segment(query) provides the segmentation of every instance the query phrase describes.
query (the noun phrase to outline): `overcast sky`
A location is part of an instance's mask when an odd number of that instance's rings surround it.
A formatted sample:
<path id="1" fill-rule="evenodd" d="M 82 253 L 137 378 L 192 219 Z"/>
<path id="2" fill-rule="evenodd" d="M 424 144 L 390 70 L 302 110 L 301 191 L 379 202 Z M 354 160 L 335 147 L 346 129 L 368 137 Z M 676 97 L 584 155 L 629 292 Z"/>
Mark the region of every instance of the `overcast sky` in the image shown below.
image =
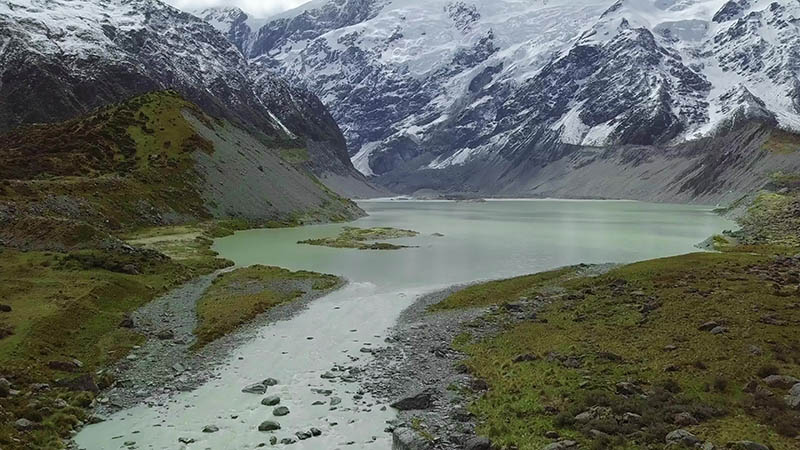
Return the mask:
<path id="1" fill-rule="evenodd" d="M 215 6 L 236 6 L 248 13 L 253 17 L 262 18 L 300 5 L 310 0 L 165 0 L 170 4 L 186 11 L 190 11 Z"/>

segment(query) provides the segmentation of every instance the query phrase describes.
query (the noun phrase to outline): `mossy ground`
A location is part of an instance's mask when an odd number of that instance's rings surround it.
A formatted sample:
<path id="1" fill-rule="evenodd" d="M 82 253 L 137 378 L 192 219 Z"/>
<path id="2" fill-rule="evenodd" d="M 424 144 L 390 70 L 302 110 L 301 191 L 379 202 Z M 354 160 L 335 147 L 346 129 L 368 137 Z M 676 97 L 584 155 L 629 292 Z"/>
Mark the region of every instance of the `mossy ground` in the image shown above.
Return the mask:
<path id="1" fill-rule="evenodd" d="M 15 388 L 24 392 L 21 396 L 0 399 L 0 445 L 4 448 L 61 448 L 60 440 L 78 421 L 86 419 L 85 404 L 73 404 L 73 397 L 91 398 L 91 394 L 72 393 L 54 386 L 57 380 L 95 372 L 124 355 L 144 338 L 120 324 L 125 314 L 146 303 L 173 286 L 194 276 L 194 271 L 172 261 L 138 254 L 122 255 L 93 250 L 68 253 L 24 252 L 3 249 L 0 256 L 0 302 L 11 306 L 12 312 L 0 313 L 0 327 L 12 334 L 0 339 L 0 375 L 9 378 Z M 47 365 L 52 361 L 68 361 L 74 358 L 82 362 L 84 366 L 71 372 L 52 370 Z M 36 430 L 22 434 L 13 428 L 14 420 L 24 416 L 38 423 Z M 49 383 L 52 387 L 47 391 L 31 393 L 33 383 Z M 55 407 L 57 398 L 68 398 L 69 407 Z M 38 413 L 30 413 L 30 404 L 47 405 L 34 408 Z M 135 267 L 137 274 L 125 273 Z M 102 387 L 102 376 L 96 380 Z"/>
<path id="2" fill-rule="evenodd" d="M 196 347 L 198 348 L 230 332 L 277 305 L 297 299 L 307 293 L 323 293 L 341 286 L 342 280 L 337 276 L 304 271 L 294 272 L 276 267 L 258 265 L 239 269 L 220 275 L 199 301 L 197 310 L 198 322 L 195 332 L 197 338 Z"/>
<path id="3" fill-rule="evenodd" d="M 409 247 L 407 246 L 375 241 L 414 237 L 420 234 L 416 231 L 384 227 L 365 228 L 351 227 L 344 227 L 338 236 L 325 238 L 304 240 L 297 243 L 304 244 L 329 247 L 334 248 L 347 248 L 363 250 L 396 250 Z"/>

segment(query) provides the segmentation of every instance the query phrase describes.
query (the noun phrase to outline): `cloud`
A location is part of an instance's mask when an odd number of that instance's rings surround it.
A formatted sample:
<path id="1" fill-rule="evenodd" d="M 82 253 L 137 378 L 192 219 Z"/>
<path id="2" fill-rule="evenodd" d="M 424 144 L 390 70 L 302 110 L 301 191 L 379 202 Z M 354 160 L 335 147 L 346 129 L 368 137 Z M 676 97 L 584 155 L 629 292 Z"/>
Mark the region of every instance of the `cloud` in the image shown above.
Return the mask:
<path id="1" fill-rule="evenodd" d="M 185 11 L 193 11 L 204 8 L 222 6 L 235 6 L 240 8 L 255 18 L 263 18 L 276 13 L 293 8 L 305 3 L 310 0 L 164 0 L 168 3 Z"/>

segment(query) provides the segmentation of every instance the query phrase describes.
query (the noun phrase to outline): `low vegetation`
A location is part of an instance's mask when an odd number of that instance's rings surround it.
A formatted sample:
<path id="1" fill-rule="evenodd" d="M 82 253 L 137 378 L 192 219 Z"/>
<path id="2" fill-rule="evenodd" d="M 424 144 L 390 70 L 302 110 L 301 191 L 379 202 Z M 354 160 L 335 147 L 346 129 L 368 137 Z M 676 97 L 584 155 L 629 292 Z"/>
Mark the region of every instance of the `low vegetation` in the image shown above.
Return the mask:
<path id="1" fill-rule="evenodd" d="M 408 246 L 375 241 L 414 237 L 420 234 L 416 231 L 384 227 L 366 228 L 348 227 L 344 227 L 338 236 L 325 238 L 304 240 L 297 243 L 304 244 L 329 247 L 334 248 L 347 248 L 363 250 L 396 250 L 410 247 Z"/>
<path id="2" fill-rule="evenodd" d="M 307 294 L 322 294 L 339 287 L 343 281 L 337 276 L 304 271 L 293 272 L 282 268 L 257 265 L 239 269 L 223 274 L 217 278 L 198 304 L 198 324 L 195 331 L 197 338 L 196 347 L 200 347 L 232 331 L 275 306 L 297 299 Z"/>
<path id="3" fill-rule="evenodd" d="M 463 334 L 453 345 L 467 354 L 466 367 L 489 387 L 470 407 L 481 423 L 477 432 L 495 441 L 501 448 L 539 449 L 562 438 L 576 441 L 585 448 L 663 448 L 667 434 L 681 428 L 719 447 L 740 440 L 762 442 L 777 450 L 796 449 L 800 430 L 800 411 L 791 409 L 785 399 L 796 377 L 800 378 L 800 344 L 796 338 L 800 319 L 800 265 L 797 214 L 792 211 L 798 201 L 796 190 L 762 193 L 751 208 L 736 239 L 721 238 L 724 253 L 699 253 L 641 262 L 616 268 L 600 276 L 577 276 L 576 267 L 473 286 L 449 296 L 433 310 L 501 305 L 486 319 L 498 322 L 501 331 L 479 339 Z M 522 320 L 513 315 L 513 311 L 535 302 L 545 305 Z"/>

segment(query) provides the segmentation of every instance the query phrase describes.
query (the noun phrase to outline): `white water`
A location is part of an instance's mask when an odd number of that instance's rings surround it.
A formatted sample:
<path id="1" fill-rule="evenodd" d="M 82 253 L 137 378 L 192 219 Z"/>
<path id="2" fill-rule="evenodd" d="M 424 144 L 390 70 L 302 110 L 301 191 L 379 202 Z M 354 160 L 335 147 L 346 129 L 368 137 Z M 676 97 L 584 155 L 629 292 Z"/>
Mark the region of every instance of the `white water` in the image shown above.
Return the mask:
<path id="1" fill-rule="evenodd" d="M 366 345 L 379 346 L 402 310 L 418 296 L 457 283 L 511 276 L 578 263 L 627 262 L 695 251 L 693 245 L 733 224 L 700 207 L 609 201 L 497 201 L 477 203 L 398 201 L 385 200 L 360 203 L 371 215 L 354 223 L 357 227 L 388 226 L 418 230 L 421 236 L 397 241 L 420 247 L 395 251 L 364 251 L 296 245 L 299 240 L 336 234 L 342 225 L 311 226 L 292 229 L 246 231 L 217 241 L 215 249 L 239 265 L 265 264 L 339 274 L 351 281 L 346 287 L 318 300 L 292 319 L 264 327 L 256 338 L 238 348 L 218 370 L 216 379 L 190 393 L 179 394 L 163 407 L 149 409 L 142 407 L 120 412 L 103 423 L 86 427 L 75 439 L 85 449 L 122 449 L 124 441 L 135 441 L 134 449 L 251 449 L 269 441 L 270 434 L 256 430 L 263 420 L 277 419 L 283 428 L 274 434 L 281 439 L 316 426 L 324 435 L 291 445 L 291 449 L 390 449 L 390 438 L 383 430 L 394 414 L 377 406 L 356 405 L 352 395 L 359 389 L 358 385 L 324 380 L 319 376 L 336 364 L 353 365 L 351 358 L 368 358 L 358 350 Z M 282 383 L 269 389 L 269 394 L 279 394 L 292 413 L 284 417 L 272 418 L 272 408 L 260 405 L 262 396 L 240 393 L 243 386 L 269 377 L 275 377 Z M 312 406 L 313 401 L 329 399 L 310 390 L 316 388 L 332 389 L 344 402 L 333 412 L 326 406 Z M 201 433 L 204 425 L 216 424 L 221 430 L 213 434 Z M 179 436 L 197 440 L 189 445 L 178 444 Z"/>

